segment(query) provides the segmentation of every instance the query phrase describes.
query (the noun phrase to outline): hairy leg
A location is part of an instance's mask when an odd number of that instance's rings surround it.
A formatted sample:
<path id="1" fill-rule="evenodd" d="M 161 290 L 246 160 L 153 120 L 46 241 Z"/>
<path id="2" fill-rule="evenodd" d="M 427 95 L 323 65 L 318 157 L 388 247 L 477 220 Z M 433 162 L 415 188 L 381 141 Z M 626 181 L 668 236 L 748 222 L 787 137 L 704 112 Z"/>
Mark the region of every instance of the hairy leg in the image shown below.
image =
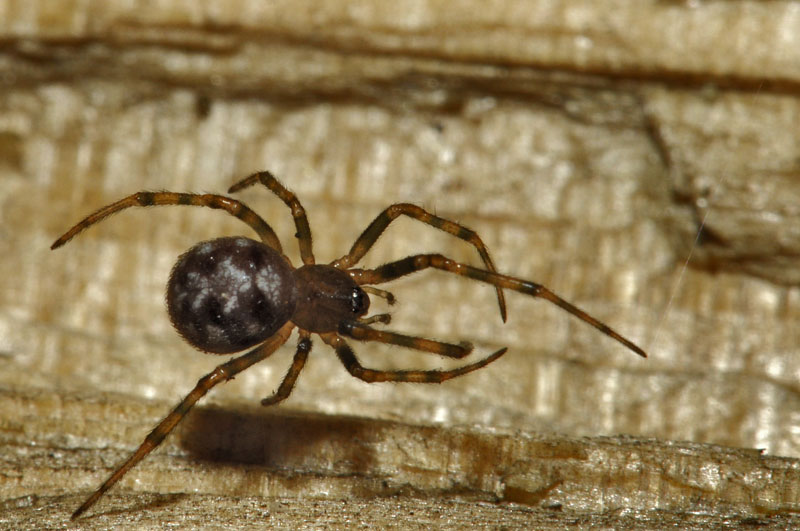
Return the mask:
<path id="1" fill-rule="evenodd" d="M 201 194 L 166 192 L 150 192 L 145 191 L 136 193 L 104 207 L 85 218 L 60 237 L 52 244 L 51 249 L 58 248 L 88 227 L 101 221 L 107 217 L 117 212 L 130 207 L 142 207 L 158 205 L 185 205 L 200 206 L 224 210 L 246 223 L 257 232 L 265 244 L 282 253 L 281 244 L 272 228 L 254 212 L 245 205 L 231 198 L 213 194 Z"/>
<path id="2" fill-rule="evenodd" d="M 228 193 L 233 193 L 247 187 L 259 182 L 265 186 L 282 200 L 286 205 L 290 207 L 297 231 L 296 236 L 298 240 L 301 254 L 301 258 L 304 264 L 315 264 L 312 248 L 312 238 L 309 223 L 304 209 L 294 193 L 286 188 L 268 171 L 261 171 L 253 174 L 233 185 L 229 188 Z"/>
<path id="3" fill-rule="evenodd" d="M 441 342 L 418 337 L 404 335 L 393 332 L 378 330 L 371 328 L 364 323 L 349 321 L 339 324 L 339 333 L 361 341 L 374 341 L 402 346 L 404 347 L 458 359 L 465 357 L 472 351 L 473 347 L 470 342 L 463 342 L 458 345 Z"/>
<path id="4" fill-rule="evenodd" d="M 347 271 L 358 284 L 377 284 L 389 281 L 428 268 L 435 268 L 463 276 L 499 287 L 516 291 L 529 295 L 547 300 L 579 318 L 621 343 L 640 356 L 647 357 L 646 353 L 634 343 L 622 336 L 605 324 L 555 294 L 543 286 L 533 282 L 480 269 L 456 262 L 438 254 L 423 254 L 408 257 L 397 261 L 388 263 L 371 270 L 352 269 Z"/>
<path id="5" fill-rule="evenodd" d="M 345 367 L 353 376 L 369 383 L 382 382 L 440 383 L 449 379 L 466 374 L 481 368 L 496 360 L 506 352 L 507 348 L 502 348 L 486 358 L 474 363 L 453 370 L 412 370 L 392 371 L 376 370 L 363 367 L 357 359 L 354 353 L 347 343 L 335 333 L 319 334 L 327 344 L 334 348 L 338 357 Z"/>
<path id="6" fill-rule="evenodd" d="M 305 364 L 312 346 L 309 333 L 305 331 L 301 331 L 297 349 L 291 366 L 275 393 L 261 400 L 261 406 L 267 406 L 274 405 L 286 399 L 290 394 L 294 386 L 297 379 Z"/>
<path id="7" fill-rule="evenodd" d="M 245 354 L 218 366 L 211 372 L 199 380 L 195 387 L 147 436 L 136 451 L 72 514 L 72 519 L 76 518 L 88 509 L 132 468 L 160 444 L 185 416 L 198 400 L 204 396 L 210 389 L 219 384 L 231 379 L 237 374 L 269 356 L 287 340 L 294 326 L 292 323 L 287 323 L 274 335 L 262 345 Z"/>
<path id="8" fill-rule="evenodd" d="M 390 206 L 375 218 L 354 243 L 349 253 L 331 263 L 335 268 L 348 269 L 359 261 L 375 243 L 389 224 L 401 215 L 407 216 L 444 231 L 473 245 L 477 250 L 488 271 L 497 272 L 485 245 L 477 233 L 459 224 L 434 215 L 413 204 L 399 203 Z M 501 288 L 497 286 L 497 296 L 502 320 L 505 322 L 507 316 L 504 296 Z"/>

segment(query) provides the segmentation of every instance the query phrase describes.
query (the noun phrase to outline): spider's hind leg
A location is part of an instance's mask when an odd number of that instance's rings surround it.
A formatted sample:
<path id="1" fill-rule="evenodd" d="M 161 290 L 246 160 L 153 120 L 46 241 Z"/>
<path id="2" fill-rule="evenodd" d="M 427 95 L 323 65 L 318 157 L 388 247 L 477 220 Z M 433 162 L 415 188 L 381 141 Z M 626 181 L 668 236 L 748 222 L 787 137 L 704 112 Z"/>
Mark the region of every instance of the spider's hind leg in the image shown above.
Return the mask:
<path id="1" fill-rule="evenodd" d="M 269 356 L 287 340 L 294 326 L 292 323 L 287 323 L 274 335 L 264 343 L 247 353 L 218 366 L 211 372 L 199 380 L 195 387 L 185 397 L 147 436 L 137 449 L 70 517 L 74 520 L 93 505 L 134 466 L 163 442 L 199 399 L 203 397 L 210 389 L 219 384 L 229 380 L 239 373 Z"/>
<path id="2" fill-rule="evenodd" d="M 154 192 L 142 191 L 131 195 L 111 204 L 105 206 L 81 220 L 52 244 L 50 249 L 56 249 L 90 226 L 100 222 L 112 214 L 130 207 L 143 207 L 159 205 L 184 205 L 201 206 L 224 210 L 246 223 L 257 232 L 265 244 L 282 253 L 282 248 L 280 242 L 272 228 L 259 216 L 244 204 L 231 198 L 214 194 L 202 194 L 167 192 Z"/>

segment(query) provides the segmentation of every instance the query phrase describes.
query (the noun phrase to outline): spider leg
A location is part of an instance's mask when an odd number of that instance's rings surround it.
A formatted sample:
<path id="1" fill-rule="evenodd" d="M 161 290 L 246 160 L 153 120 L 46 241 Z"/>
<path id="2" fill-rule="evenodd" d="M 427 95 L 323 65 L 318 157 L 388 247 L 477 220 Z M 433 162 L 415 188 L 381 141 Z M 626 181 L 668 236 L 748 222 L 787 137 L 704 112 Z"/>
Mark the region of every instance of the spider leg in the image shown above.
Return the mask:
<path id="1" fill-rule="evenodd" d="M 469 373 L 485 366 L 502 356 L 508 349 L 502 348 L 491 355 L 474 363 L 458 368 L 450 370 L 410 370 L 392 371 L 376 370 L 363 367 L 359 362 L 350 346 L 340 337 L 334 333 L 320 334 L 320 336 L 327 344 L 334 348 L 338 357 L 350 374 L 368 383 L 381 382 L 440 383 L 449 379 Z"/>
<path id="2" fill-rule="evenodd" d="M 133 467 L 159 445 L 184 417 L 197 401 L 216 385 L 231 379 L 237 374 L 270 355 L 287 340 L 294 326 L 292 323 L 287 323 L 279 331 L 263 344 L 245 354 L 218 366 L 211 372 L 199 380 L 195 387 L 146 437 L 139 447 L 70 517 L 74 520 L 89 508 Z"/>
<path id="3" fill-rule="evenodd" d="M 233 193 L 242 189 L 260 182 L 282 200 L 286 205 L 290 207 L 297 231 L 296 236 L 298 238 L 302 262 L 307 265 L 315 263 L 312 248 L 312 238 L 309 223 L 304 209 L 294 193 L 285 188 L 269 171 L 262 171 L 253 174 L 247 177 L 230 187 L 227 193 Z"/>
<path id="4" fill-rule="evenodd" d="M 375 243 L 390 223 L 401 215 L 407 216 L 444 231 L 473 245 L 477 250 L 487 270 L 497 272 L 494 264 L 485 245 L 477 233 L 455 222 L 436 216 L 413 204 L 399 203 L 390 206 L 377 216 L 362 233 L 353 245 L 348 254 L 334 261 L 329 264 L 341 269 L 348 269 L 362 258 Z M 505 322 L 507 317 L 504 295 L 500 286 L 496 286 L 497 296 L 502 320 Z"/>
<path id="5" fill-rule="evenodd" d="M 276 392 L 260 401 L 262 406 L 268 406 L 276 404 L 286 399 L 290 394 L 298 377 L 304 366 L 312 346 L 309 333 L 305 331 L 301 331 L 297 349 L 291 366 Z"/>
<path id="6" fill-rule="evenodd" d="M 502 288 L 511 290 L 542 298 L 558 306 L 601 331 L 621 343 L 640 356 L 647 357 L 646 353 L 638 346 L 618 333 L 602 322 L 561 298 L 543 286 L 533 282 L 480 269 L 456 262 L 440 254 L 421 254 L 407 257 L 397 261 L 388 263 L 371 270 L 352 269 L 348 271 L 352 278 L 359 284 L 372 284 L 385 282 L 431 267 L 470 278 Z"/>
<path id="7" fill-rule="evenodd" d="M 90 226 L 121 210 L 131 207 L 141 207 L 157 205 L 186 205 L 201 206 L 224 210 L 243 221 L 258 233 L 264 243 L 282 253 L 281 244 L 272 228 L 254 212 L 245 205 L 231 198 L 213 194 L 203 194 L 164 192 L 153 192 L 141 191 L 102 208 L 85 218 L 60 237 L 52 244 L 51 249 L 60 247 L 79 233 Z"/>
<path id="8" fill-rule="evenodd" d="M 441 342 L 418 337 L 404 335 L 392 332 L 373 329 L 362 322 L 346 321 L 339 325 L 338 333 L 360 341 L 374 341 L 402 346 L 404 347 L 458 359 L 465 357 L 474 349 L 470 342 L 462 342 L 458 345 Z"/>

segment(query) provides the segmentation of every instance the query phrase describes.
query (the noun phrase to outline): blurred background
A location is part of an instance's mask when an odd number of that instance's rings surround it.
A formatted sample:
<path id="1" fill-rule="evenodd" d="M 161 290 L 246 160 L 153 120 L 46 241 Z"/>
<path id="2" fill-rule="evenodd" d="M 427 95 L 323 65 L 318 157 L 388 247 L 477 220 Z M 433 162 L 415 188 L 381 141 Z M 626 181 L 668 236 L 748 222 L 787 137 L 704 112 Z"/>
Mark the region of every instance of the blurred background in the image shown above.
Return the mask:
<path id="1" fill-rule="evenodd" d="M 502 324 L 492 288 L 431 270 L 386 286 L 400 301 L 391 308 L 375 299 L 375 312 L 392 312 L 391 331 L 476 344 L 476 357 L 507 345 L 509 354 L 483 370 L 441 385 L 366 384 L 350 377 L 327 346 L 318 341 L 291 397 L 278 408 L 297 413 L 346 415 L 425 426 L 489 428 L 504 433 L 557 433 L 571 437 L 617 435 L 764 449 L 769 456 L 800 457 L 798 329 L 794 324 L 800 312 L 799 139 L 800 20 L 793 2 L 513 2 L 268 2 L 241 0 L 230 2 L 108 2 L 58 3 L 9 1 L 0 6 L 0 349 L 7 442 L 38 440 L 68 448 L 105 448 L 112 437 L 123 455 L 221 358 L 196 352 L 171 329 L 162 294 L 176 256 L 198 241 L 229 234 L 255 235 L 241 222 L 215 210 L 175 206 L 127 210 L 85 232 L 61 249 L 49 251 L 51 242 L 89 212 L 141 189 L 223 193 L 236 179 L 266 168 L 298 195 L 309 215 L 318 263 L 341 257 L 372 219 L 391 202 L 411 202 L 479 232 L 501 272 L 542 283 L 643 347 L 651 356 L 646 361 L 547 302 L 507 292 L 509 320 Z M 362 262 L 368 267 L 419 252 L 437 252 L 474 265 L 481 263 L 470 245 L 411 219 L 398 219 Z M 290 363 L 295 336 L 273 357 L 211 392 L 204 404 L 254 406 L 274 389 Z M 236 195 L 275 228 L 290 258 L 299 263 L 290 211 L 266 189 L 254 187 Z M 352 342 L 364 365 L 380 368 L 445 368 L 456 364 L 399 348 Z M 107 399 L 154 406 L 144 417 L 122 407 L 116 422 L 86 433 L 82 406 Z M 5 497 L 23 496 L 31 487 L 16 484 Z M 79 397 L 67 413 L 58 397 Z M 102 470 L 80 487 L 87 490 L 106 473 Z M 67 415 L 71 421 L 52 425 L 43 420 Z"/>

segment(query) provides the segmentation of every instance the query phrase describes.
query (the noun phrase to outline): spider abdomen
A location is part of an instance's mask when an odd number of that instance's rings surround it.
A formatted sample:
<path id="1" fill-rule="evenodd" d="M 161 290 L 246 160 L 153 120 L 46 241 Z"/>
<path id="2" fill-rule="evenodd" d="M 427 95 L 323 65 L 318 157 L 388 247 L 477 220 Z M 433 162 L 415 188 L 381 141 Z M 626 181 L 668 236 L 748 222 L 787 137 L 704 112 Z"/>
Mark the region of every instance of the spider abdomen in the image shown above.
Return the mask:
<path id="1" fill-rule="evenodd" d="M 225 237 L 199 243 L 183 254 L 174 266 L 167 285 L 166 297 L 169 315 L 174 327 L 190 344 L 203 351 L 220 354 L 236 352 L 253 346 L 267 339 L 289 320 L 295 309 L 295 284 L 290 264 L 278 252 L 264 244 L 244 237 Z"/>

